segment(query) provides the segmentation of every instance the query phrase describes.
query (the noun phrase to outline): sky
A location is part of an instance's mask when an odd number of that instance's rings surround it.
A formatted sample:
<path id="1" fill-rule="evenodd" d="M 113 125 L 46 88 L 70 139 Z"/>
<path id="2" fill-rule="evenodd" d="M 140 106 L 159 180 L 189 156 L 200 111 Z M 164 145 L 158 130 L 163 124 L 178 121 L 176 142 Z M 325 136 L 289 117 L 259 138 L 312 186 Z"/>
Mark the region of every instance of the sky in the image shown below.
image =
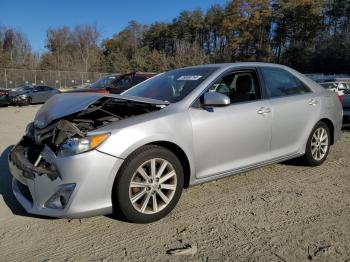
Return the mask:
<path id="1" fill-rule="evenodd" d="M 126 0 L 122 1 L 118 0 L 48 0 L 0 0 L 0 26 L 13 27 L 24 33 L 29 41 L 34 51 L 41 53 L 46 51 L 45 44 L 46 31 L 49 27 L 56 28 L 65 25 L 72 27 L 77 24 L 96 24 L 102 35 L 101 39 L 107 38 L 122 30 L 127 25 L 129 20 L 135 20 L 142 24 L 150 24 L 156 21 L 169 22 L 183 10 L 193 10 L 199 7 L 204 11 L 214 4 L 224 4 L 227 0 L 131 0 Z"/>

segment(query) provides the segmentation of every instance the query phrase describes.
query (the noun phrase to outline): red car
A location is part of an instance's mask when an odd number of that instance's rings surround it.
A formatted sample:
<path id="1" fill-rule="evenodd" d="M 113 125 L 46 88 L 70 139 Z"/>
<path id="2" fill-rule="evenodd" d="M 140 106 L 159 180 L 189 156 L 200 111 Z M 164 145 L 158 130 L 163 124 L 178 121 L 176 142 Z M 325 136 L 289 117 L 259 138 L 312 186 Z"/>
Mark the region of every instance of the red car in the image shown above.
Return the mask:
<path id="1" fill-rule="evenodd" d="M 0 89 L 0 106 L 6 106 L 10 104 L 9 91 L 4 89 Z"/>

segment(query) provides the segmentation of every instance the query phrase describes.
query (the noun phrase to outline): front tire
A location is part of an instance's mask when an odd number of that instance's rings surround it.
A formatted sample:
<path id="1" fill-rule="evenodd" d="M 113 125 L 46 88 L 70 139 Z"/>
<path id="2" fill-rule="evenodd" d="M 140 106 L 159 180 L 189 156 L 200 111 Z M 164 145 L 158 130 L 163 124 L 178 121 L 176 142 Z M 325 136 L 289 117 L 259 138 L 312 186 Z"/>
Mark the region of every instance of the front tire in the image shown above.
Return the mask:
<path id="1" fill-rule="evenodd" d="M 31 105 L 32 101 L 32 98 L 31 97 L 27 97 L 25 102 L 24 103 L 25 106 L 27 106 Z"/>
<path id="2" fill-rule="evenodd" d="M 328 126 L 323 122 L 318 122 L 312 131 L 307 142 L 305 154 L 302 159 L 304 163 L 310 166 L 317 166 L 322 164 L 326 159 L 328 155 L 330 147 L 330 139 L 331 141 L 330 132 Z"/>
<path id="3" fill-rule="evenodd" d="M 115 215 L 122 214 L 127 220 L 137 223 L 149 223 L 160 219 L 167 215 L 176 205 L 182 193 L 184 182 L 184 175 L 181 163 L 176 155 L 166 148 L 155 145 L 147 145 L 133 153 L 126 159 L 118 174 L 113 187 L 113 196 L 112 194 L 113 207 Z"/>

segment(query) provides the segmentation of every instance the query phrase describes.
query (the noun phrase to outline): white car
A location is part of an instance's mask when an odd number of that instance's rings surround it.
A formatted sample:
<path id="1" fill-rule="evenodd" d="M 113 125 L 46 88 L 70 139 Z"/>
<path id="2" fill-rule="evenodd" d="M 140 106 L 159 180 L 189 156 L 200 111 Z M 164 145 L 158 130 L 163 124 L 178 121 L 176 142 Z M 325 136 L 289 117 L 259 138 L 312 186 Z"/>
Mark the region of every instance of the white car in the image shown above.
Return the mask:
<path id="1" fill-rule="evenodd" d="M 346 90 L 350 90 L 350 81 L 349 83 L 345 82 L 324 82 L 319 84 L 324 87 L 326 89 L 331 90 L 337 92 L 339 96 L 343 96 Z"/>

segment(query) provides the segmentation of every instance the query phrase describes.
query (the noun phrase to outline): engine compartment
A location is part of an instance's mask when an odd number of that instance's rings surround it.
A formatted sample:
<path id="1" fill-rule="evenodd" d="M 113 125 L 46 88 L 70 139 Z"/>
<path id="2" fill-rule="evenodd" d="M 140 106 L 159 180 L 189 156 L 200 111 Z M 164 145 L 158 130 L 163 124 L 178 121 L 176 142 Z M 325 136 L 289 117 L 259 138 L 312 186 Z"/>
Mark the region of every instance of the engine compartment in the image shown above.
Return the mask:
<path id="1" fill-rule="evenodd" d="M 60 118 L 47 126 L 41 129 L 35 127 L 34 124 L 27 129 L 27 135 L 37 146 L 47 144 L 54 151 L 69 138 L 74 137 L 84 137 L 88 132 L 117 121 L 162 109 L 165 105 L 157 105 L 140 102 L 108 98 L 104 98 L 100 99 L 85 109 L 77 113 Z"/>

